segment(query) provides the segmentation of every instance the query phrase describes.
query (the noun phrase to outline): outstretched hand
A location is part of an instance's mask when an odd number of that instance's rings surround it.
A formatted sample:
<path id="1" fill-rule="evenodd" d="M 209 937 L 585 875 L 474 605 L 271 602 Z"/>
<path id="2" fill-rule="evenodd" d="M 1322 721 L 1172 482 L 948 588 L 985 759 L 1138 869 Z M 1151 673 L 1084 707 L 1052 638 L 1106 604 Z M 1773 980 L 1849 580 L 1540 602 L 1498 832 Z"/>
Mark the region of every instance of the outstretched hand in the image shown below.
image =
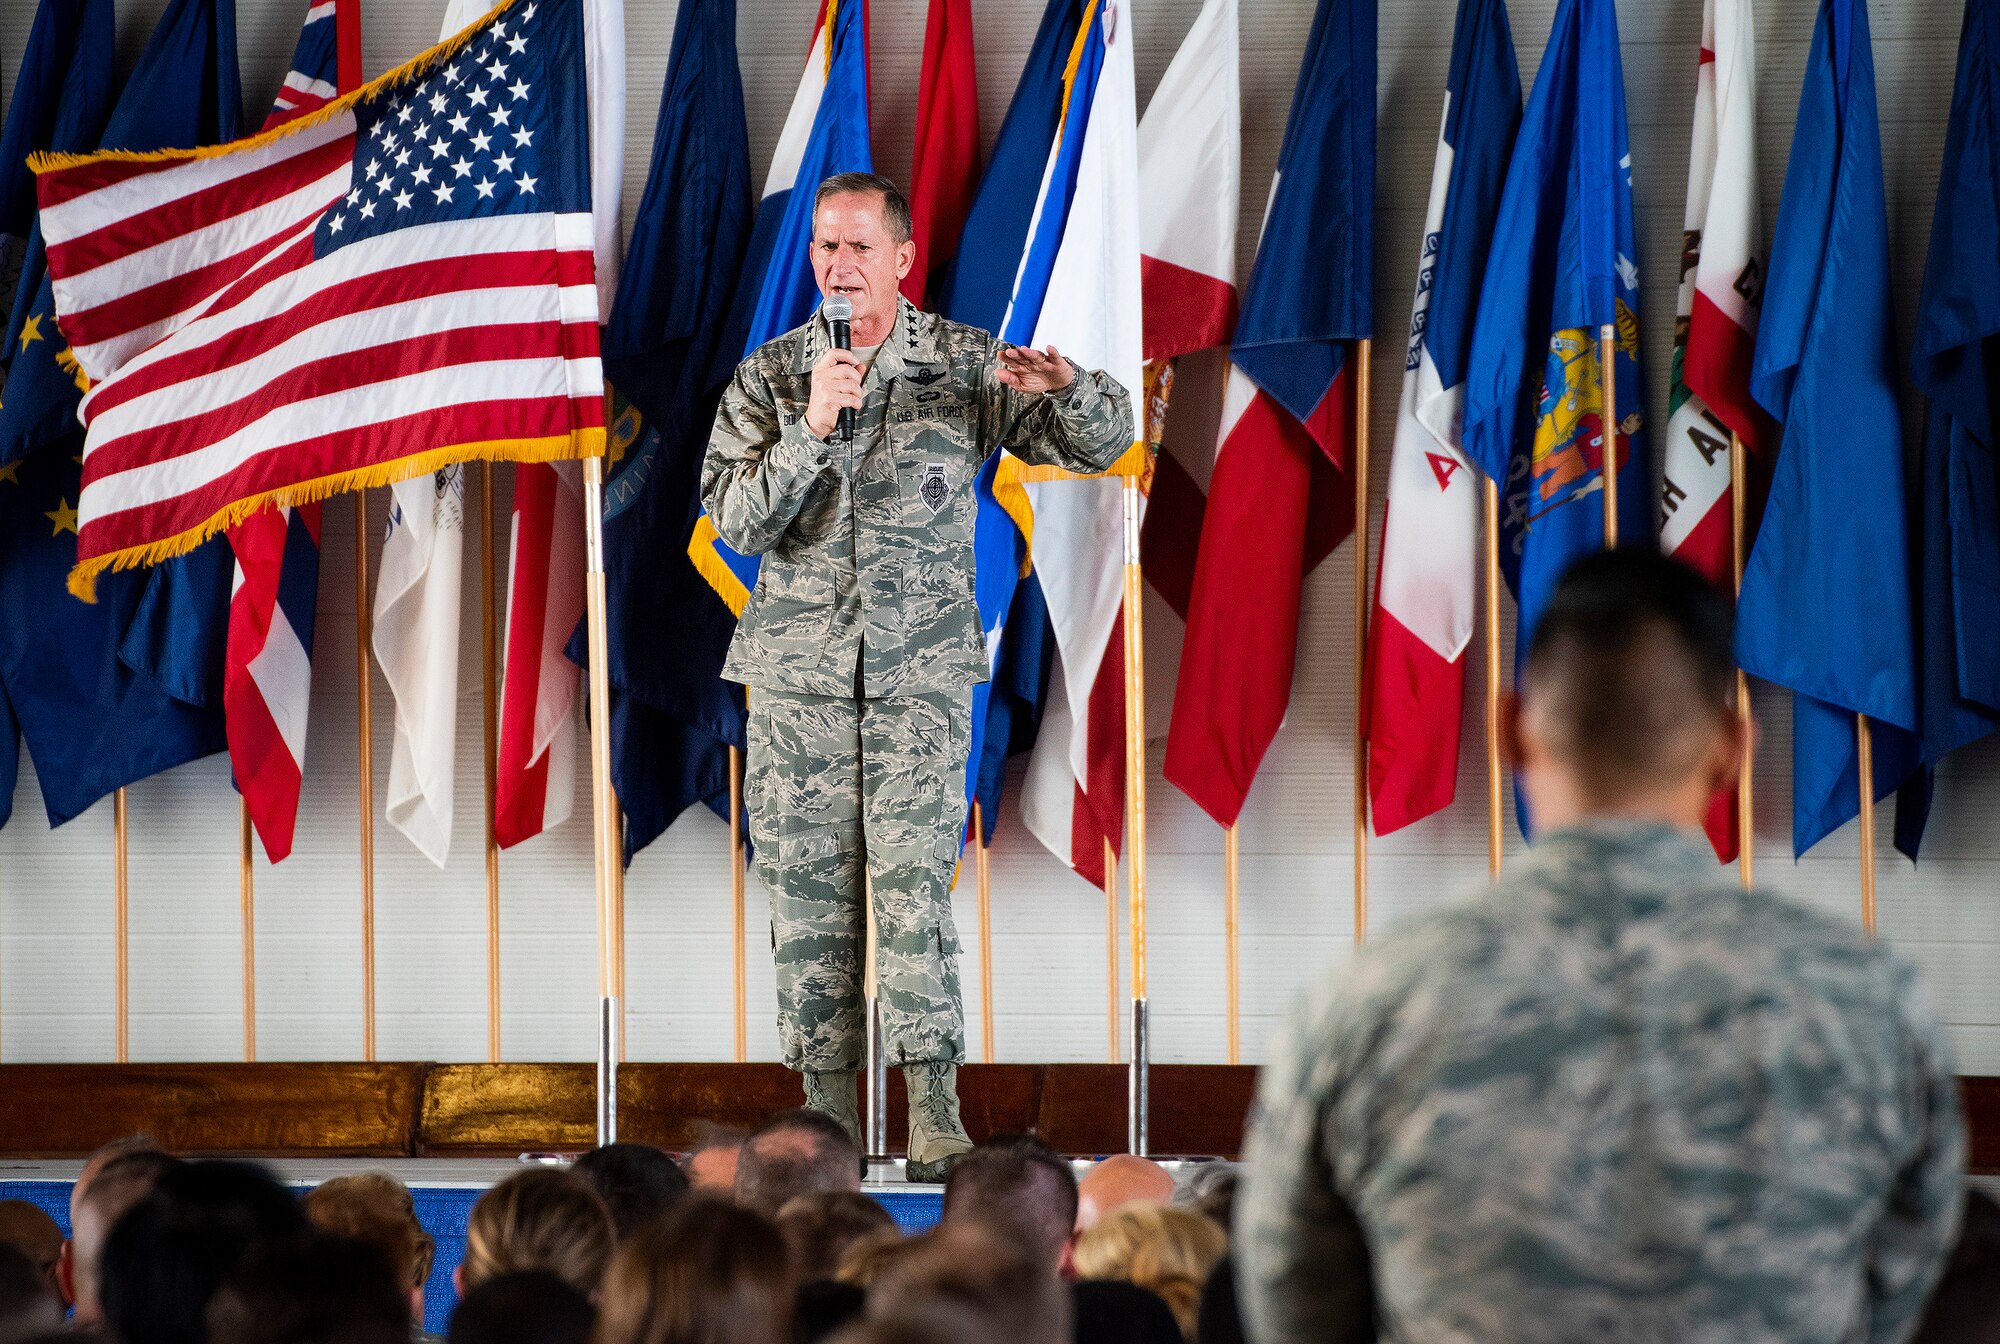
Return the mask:
<path id="1" fill-rule="evenodd" d="M 997 377 L 1002 383 L 1023 393 L 1036 394 L 1062 390 L 1074 382 L 1074 372 L 1068 361 L 1061 356 L 1054 346 L 1050 345 L 1042 352 L 1029 347 L 1012 346 L 1001 350 Z"/>

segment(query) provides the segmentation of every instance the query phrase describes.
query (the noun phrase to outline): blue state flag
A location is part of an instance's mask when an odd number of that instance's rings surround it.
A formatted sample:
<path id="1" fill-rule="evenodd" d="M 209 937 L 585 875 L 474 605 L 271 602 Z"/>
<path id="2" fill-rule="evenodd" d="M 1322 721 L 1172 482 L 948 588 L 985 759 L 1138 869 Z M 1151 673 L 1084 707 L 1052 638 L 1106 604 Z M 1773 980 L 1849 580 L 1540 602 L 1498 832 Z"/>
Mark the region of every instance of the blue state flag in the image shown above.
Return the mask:
<path id="1" fill-rule="evenodd" d="M 92 606 L 68 596 L 65 576 L 76 561 L 76 503 L 80 492 L 82 432 L 74 417 L 82 389 L 53 319 L 53 299 L 45 271 L 38 267 L 21 285 L 36 296 L 17 325 L 39 336 L 19 347 L 0 409 L 0 687 L 33 759 L 51 824 L 66 822 L 112 790 L 224 748 L 220 687 L 232 564 L 223 539 L 152 570 L 111 575 Z M 234 138 L 241 128 L 233 0 L 173 0 L 156 27 L 100 136 L 107 146 L 143 150 L 190 146 Z"/>
<path id="2" fill-rule="evenodd" d="M 1639 276 L 1623 78 L 1612 0 L 1562 0 L 1516 139 L 1491 243 L 1466 361 L 1463 448 L 1466 456 L 1500 486 L 1502 567 L 1518 604 L 1517 671 L 1559 578 L 1575 560 L 1605 547 L 1605 381 L 1600 352 L 1601 328 L 1613 327 L 1619 543 L 1651 544 L 1654 491 L 1646 438 L 1639 353 Z"/>
<path id="3" fill-rule="evenodd" d="M 871 171 L 866 0 L 824 0 L 805 70 L 774 155 L 735 296 L 725 342 L 716 352 L 716 371 L 725 382 L 743 356 L 808 319 L 821 301 L 809 259 L 814 193 L 820 181 L 842 172 Z M 758 557 L 741 555 L 722 541 L 704 512 L 699 517 L 688 550 L 697 568 L 735 617 L 740 614 L 757 579 Z"/>
<path id="4" fill-rule="evenodd" d="M 1771 255 L 1751 384 L 1752 395 L 1783 427 L 1767 505 L 1745 569 L 1738 607 L 1735 653 L 1744 670 L 1794 691 L 1793 822 L 1795 853 L 1801 854 L 1859 812 L 1857 713 L 1873 720 L 1874 797 L 1887 796 L 1919 766 L 1917 642 L 1909 556 L 1901 424 L 1896 392 L 1889 242 L 1867 14 L 1862 0 L 1822 0 L 1810 50 Z"/>
<path id="5" fill-rule="evenodd" d="M 42 0 L 29 36 L 0 135 L 0 392 L 13 357 L 22 349 L 21 330 L 37 292 L 33 285 L 17 300 L 23 274 L 38 276 L 40 246 L 34 227 L 36 208 L 34 178 L 25 161 L 35 151 L 76 152 L 96 148 L 114 96 L 115 22 L 111 0 Z M 27 344 L 45 338 L 38 328 Z"/>
<path id="6" fill-rule="evenodd" d="M 1946 139 L 1912 359 L 1912 376 L 1929 403 L 1921 473 L 1920 631 L 1922 771 L 1898 796 L 1896 837 L 1897 847 L 1914 860 L 1927 822 L 1935 770 L 1946 754 L 2000 729 L 2000 480 L 1996 479 L 1993 397 L 1999 390 L 1989 369 L 1990 350 L 2000 327 L 2000 100 L 2000 0 L 1968 0 L 1963 19 L 1956 87 Z"/>
<path id="7" fill-rule="evenodd" d="M 610 431 L 617 460 L 605 493 L 605 522 L 613 782 L 623 811 L 626 861 L 694 803 L 705 803 L 722 816 L 729 810 L 728 748 L 744 745 L 742 692 L 720 676 L 734 620 L 689 559 L 685 546 L 700 513 L 699 479 L 707 438 L 729 362 L 740 353 L 725 336 L 730 304 L 741 271 L 753 207 L 747 133 L 736 43 L 736 0 L 687 0 L 677 16 L 649 171 L 603 344 L 607 379 L 632 405 L 615 416 Z M 572 642 L 572 656 L 582 661 L 581 640 Z"/>

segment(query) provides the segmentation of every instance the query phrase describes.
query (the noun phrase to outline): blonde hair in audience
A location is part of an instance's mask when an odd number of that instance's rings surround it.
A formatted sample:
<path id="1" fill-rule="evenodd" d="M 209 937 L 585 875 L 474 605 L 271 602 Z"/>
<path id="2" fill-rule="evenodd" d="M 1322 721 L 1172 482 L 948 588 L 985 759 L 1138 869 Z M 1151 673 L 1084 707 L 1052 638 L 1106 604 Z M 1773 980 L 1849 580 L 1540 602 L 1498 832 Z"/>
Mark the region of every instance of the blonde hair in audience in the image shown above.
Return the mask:
<path id="1" fill-rule="evenodd" d="M 594 1300 L 615 1246 L 611 1217 L 599 1197 L 578 1176 L 553 1168 L 534 1168 L 521 1172 L 488 1191 L 475 1204 L 467 1224 L 466 1249 L 461 1268 L 462 1292 L 468 1292 L 491 1277 L 518 1271 L 544 1268 Z"/>
<path id="2" fill-rule="evenodd" d="M 1078 1238 L 1071 1257 L 1078 1279 L 1125 1280 L 1159 1295 L 1169 1305 L 1185 1339 L 1194 1339 L 1202 1291 L 1211 1272 L 1228 1250 L 1227 1236 L 1212 1219 L 1190 1210 L 1167 1206 L 1129 1205 L 1112 1212 Z"/>

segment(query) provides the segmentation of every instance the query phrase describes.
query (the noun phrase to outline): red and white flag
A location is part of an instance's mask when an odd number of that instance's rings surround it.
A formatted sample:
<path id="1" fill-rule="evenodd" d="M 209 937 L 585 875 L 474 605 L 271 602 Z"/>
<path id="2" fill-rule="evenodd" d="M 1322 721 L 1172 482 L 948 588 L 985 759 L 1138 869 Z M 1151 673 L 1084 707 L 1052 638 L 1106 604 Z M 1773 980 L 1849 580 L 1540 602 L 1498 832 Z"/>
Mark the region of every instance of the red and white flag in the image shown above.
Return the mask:
<path id="1" fill-rule="evenodd" d="M 1754 93 L 1754 24 L 1749 0 L 1705 0 L 1691 152 L 1672 394 L 1663 475 L 1662 550 L 1690 564 L 1726 592 L 1733 593 L 1731 434 L 1755 454 L 1774 441 L 1773 426 L 1748 392 L 1766 257 L 1758 197 Z M 1721 859 L 1734 860 L 1739 846 L 1734 792 L 1716 797 L 1705 825 Z"/>
<path id="2" fill-rule="evenodd" d="M 900 289 L 918 308 L 925 308 L 930 278 L 951 260 L 948 250 L 959 239 L 978 184 L 980 136 L 976 65 L 970 0 L 930 0 L 921 66 L 913 162 L 909 194 L 915 260 Z"/>
<path id="3" fill-rule="evenodd" d="M 311 687 L 311 666 L 319 560 L 321 505 L 315 501 L 292 508 L 269 508 L 228 530 L 236 560 L 225 657 L 224 714 L 233 775 L 270 862 L 282 861 L 292 849 L 302 776 Z M 312 0 L 296 46 L 291 69 L 263 126 L 266 130 L 317 110 L 333 99 L 360 86 L 360 0 Z"/>

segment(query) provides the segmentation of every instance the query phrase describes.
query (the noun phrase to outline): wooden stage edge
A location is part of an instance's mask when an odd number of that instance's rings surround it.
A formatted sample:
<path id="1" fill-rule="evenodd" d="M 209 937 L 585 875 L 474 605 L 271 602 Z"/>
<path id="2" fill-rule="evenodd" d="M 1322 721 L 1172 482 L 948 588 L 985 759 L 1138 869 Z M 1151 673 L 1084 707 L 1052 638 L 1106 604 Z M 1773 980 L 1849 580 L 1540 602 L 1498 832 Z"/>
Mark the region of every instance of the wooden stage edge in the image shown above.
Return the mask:
<path id="1" fill-rule="evenodd" d="M 526 1151 L 581 1151 L 594 1142 L 593 1066 L 589 1064 L 326 1063 L 109 1064 L 0 1065 L 0 1157 L 80 1157 L 115 1137 L 146 1130 L 171 1150 L 183 1153 L 329 1157 L 511 1156 Z M 1066 1155 L 1089 1156 L 1125 1150 L 1127 1070 L 1121 1065 L 963 1065 L 959 1080 L 964 1119 L 972 1136 L 1032 1130 Z M 682 1150 L 694 1145 L 704 1122 L 748 1127 L 774 1111 L 803 1102 L 797 1076 L 775 1063 L 629 1063 L 620 1070 L 620 1137 Z M 1252 1066 L 1156 1065 L 1151 1069 L 1151 1150 L 1159 1156 L 1237 1157 L 1254 1084 Z M 1969 1169 L 2000 1174 L 2000 1076 L 1961 1079 L 1971 1137 Z M 892 1150 L 905 1139 L 906 1105 L 900 1072 L 891 1071 L 889 1106 Z"/>

